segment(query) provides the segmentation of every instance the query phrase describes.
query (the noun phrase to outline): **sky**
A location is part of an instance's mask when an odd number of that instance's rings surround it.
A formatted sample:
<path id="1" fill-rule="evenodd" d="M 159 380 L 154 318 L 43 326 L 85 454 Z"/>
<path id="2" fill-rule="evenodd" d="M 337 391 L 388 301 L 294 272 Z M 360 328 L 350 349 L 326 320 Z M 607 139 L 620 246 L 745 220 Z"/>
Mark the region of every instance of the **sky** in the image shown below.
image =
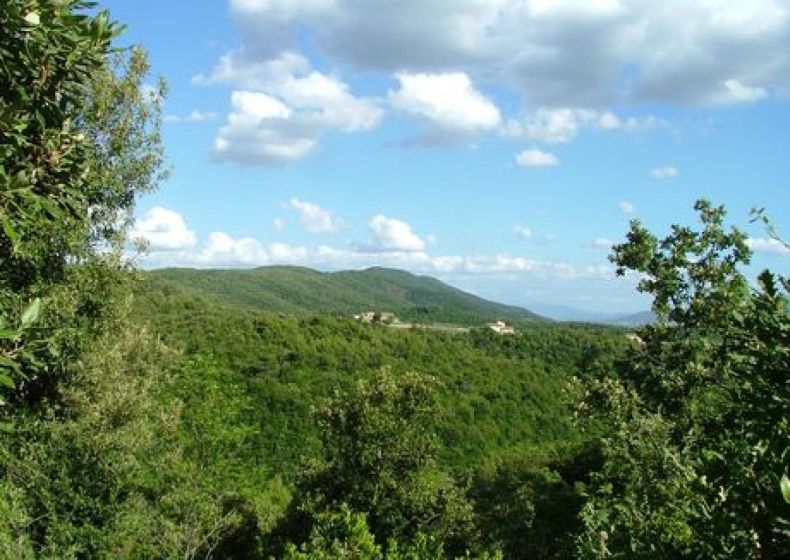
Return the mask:
<path id="1" fill-rule="evenodd" d="M 674 223 L 694 223 L 693 202 L 702 196 L 727 207 L 729 221 L 747 231 L 755 256 L 749 275 L 765 267 L 784 273 L 790 272 L 790 251 L 748 220 L 751 207 L 764 206 L 780 232 L 790 238 L 790 0 L 213 0 L 111 0 L 104 3 L 115 19 L 129 26 L 120 43 L 147 47 L 154 72 L 168 81 L 163 130 L 171 177 L 138 205 L 133 235 L 148 240 L 149 252 L 136 258 L 141 266 L 242 267 L 288 264 L 327 270 L 389 266 L 427 274 L 484 297 L 534 308 L 561 305 L 596 313 L 630 313 L 649 308 L 649 300 L 634 291 L 635 277 L 617 278 L 607 258 L 611 245 L 624 239 L 630 220 L 638 219 L 660 236 Z"/>

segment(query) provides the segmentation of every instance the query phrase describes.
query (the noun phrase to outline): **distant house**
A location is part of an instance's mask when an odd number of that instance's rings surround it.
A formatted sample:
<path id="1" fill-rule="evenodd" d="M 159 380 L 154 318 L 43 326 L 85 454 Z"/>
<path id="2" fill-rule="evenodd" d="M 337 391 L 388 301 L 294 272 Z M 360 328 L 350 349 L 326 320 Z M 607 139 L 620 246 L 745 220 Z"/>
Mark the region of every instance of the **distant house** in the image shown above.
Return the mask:
<path id="1" fill-rule="evenodd" d="M 504 322 L 500 320 L 493 323 L 489 323 L 488 326 L 491 330 L 498 334 L 503 335 L 511 335 L 516 333 L 514 327 L 508 325 Z"/>
<path id="2" fill-rule="evenodd" d="M 390 324 L 396 321 L 395 313 L 389 312 L 367 311 L 353 316 L 355 319 L 361 322 L 369 324 Z"/>

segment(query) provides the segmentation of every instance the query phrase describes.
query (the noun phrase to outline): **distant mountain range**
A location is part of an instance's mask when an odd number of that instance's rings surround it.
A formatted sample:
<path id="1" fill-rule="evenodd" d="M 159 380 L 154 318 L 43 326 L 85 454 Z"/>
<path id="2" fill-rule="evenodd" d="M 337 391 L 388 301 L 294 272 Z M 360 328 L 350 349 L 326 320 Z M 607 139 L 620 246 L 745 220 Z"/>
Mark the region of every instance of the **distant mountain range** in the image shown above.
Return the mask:
<path id="1" fill-rule="evenodd" d="M 272 266 L 246 270 L 234 269 L 211 270 L 175 268 L 155 270 L 147 273 L 147 281 L 162 287 L 168 287 L 211 298 L 226 304 L 257 308 L 277 312 L 301 314 L 314 313 L 334 313 L 348 315 L 369 311 L 394 312 L 400 319 L 415 322 L 474 325 L 496 320 L 515 322 L 548 320 L 524 308 L 489 301 L 448 285 L 432 277 L 415 275 L 406 271 L 376 267 L 358 271 L 321 272 L 307 268 L 287 266 Z"/>

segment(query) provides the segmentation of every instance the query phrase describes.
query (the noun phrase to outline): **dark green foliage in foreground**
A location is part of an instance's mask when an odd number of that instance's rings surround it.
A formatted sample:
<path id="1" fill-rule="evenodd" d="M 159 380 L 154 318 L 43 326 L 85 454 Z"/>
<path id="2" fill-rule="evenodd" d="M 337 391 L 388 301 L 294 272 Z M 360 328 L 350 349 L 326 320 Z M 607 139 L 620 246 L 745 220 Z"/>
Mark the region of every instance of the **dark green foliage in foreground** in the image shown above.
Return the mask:
<path id="1" fill-rule="evenodd" d="M 414 275 L 405 271 L 382 268 L 371 268 L 366 270 L 325 273 L 301 267 L 272 266 L 249 270 L 215 270 L 167 269 L 150 272 L 153 285 L 163 281 L 174 284 L 194 294 L 208 296 L 224 303 L 276 312 L 303 314 L 334 313 L 349 316 L 367 311 L 381 311 L 394 312 L 399 318 L 414 322 L 477 325 L 498 319 L 517 321 L 534 321 L 542 318 L 524 309 L 491 302 L 449 286 L 433 278 Z"/>
<path id="2" fill-rule="evenodd" d="M 477 511 L 477 524 L 487 543 L 502 550 L 506 558 L 553 559 L 575 558 L 573 536 L 582 528 L 578 515 L 584 503 L 584 494 L 591 475 L 601 467 L 601 457 L 597 444 L 566 445 L 525 448 L 495 456 L 485 462 L 476 472 L 470 494 Z"/>
<path id="3" fill-rule="evenodd" d="M 344 507 L 366 514 L 368 525 L 377 542 L 411 542 L 420 534 L 458 554 L 468 550 L 475 542 L 471 505 L 450 474 L 440 468 L 437 461 L 435 436 L 430 432 L 431 418 L 436 412 L 436 379 L 407 372 L 397 376 L 384 369 L 368 382 L 360 381 L 350 396 L 336 396 L 319 409 L 316 414 L 323 443 L 323 456 L 310 462 L 299 475 L 290 515 L 284 521 L 303 533 L 301 541 L 308 536 L 309 531 L 326 512 L 340 512 Z"/>
<path id="4" fill-rule="evenodd" d="M 144 53 L 139 50 L 113 54 L 111 42 L 121 29 L 103 12 L 87 15 L 88 3 L 72 0 L 56 2 L 28 0 L 7 0 L 0 7 L 0 225 L 0 329 L 16 329 L 21 312 L 39 298 L 41 309 L 39 320 L 17 336 L 0 336 L 0 369 L 9 406 L 32 405 L 54 397 L 58 382 L 69 375 L 69 368 L 100 328 L 100 318 L 112 300 L 117 286 L 123 282 L 117 257 L 122 246 L 124 230 L 136 195 L 151 189 L 161 176 L 161 147 L 158 133 L 159 99 L 144 100 L 139 89 L 149 67 Z"/>
<path id="5" fill-rule="evenodd" d="M 71 0 L 5 0 L 0 6 L 0 352 L 4 431 L 0 436 L 0 558 L 29 559 L 194 557 L 213 548 L 217 535 L 240 525 L 239 513 L 226 507 L 177 445 L 180 430 L 177 403 L 161 403 L 156 396 L 168 387 L 173 354 L 128 320 L 129 275 L 120 258 L 126 227 L 136 195 L 153 187 L 161 176 L 161 145 L 158 133 L 160 97 L 144 98 L 141 87 L 149 68 L 142 50 L 114 51 L 110 44 L 120 29 L 104 12 L 96 12 L 90 3 Z"/>
<path id="6" fill-rule="evenodd" d="M 604 440 L 604 463 L 582 514 L 585 527 L 579 539 L 579 555 L 591 558 L 786 558 L 790 548 L 790 505 L 779 488 L 790 467 L 790 323 L 787 280 L 764 271 L 756 288 L 751 287 L 739 269 L 750 257 L 743 232 L 723 228 L 724 211 L 702 200 L 696 205 L 703 226 L 700 231 L 676 225 L 669 236 L 659 241 L 637 222 L 633 223 L 626 243 L 615 247 L 613 259 L 620 267 L 644 273 L 639 289 L 652 294 L 659 322 L 639 331 L 644 344 L 634 347 L 610 374 L 590 380 L 580 407 L 589 407 L 614 427 L 612 435 Z"/>

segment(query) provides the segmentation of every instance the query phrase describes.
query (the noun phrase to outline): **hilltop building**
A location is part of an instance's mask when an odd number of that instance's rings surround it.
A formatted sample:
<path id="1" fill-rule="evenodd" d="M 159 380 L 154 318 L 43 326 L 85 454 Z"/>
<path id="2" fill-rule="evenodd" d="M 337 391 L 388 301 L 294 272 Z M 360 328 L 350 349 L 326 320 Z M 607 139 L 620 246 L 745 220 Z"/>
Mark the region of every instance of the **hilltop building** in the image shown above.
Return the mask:
<path id="1" fill-rule="evenodd" d="M 503 321 L 499 320 L 493 323 L 489 323 L 488 326 L 491 330 L 498 334 L 503 335 L 512 335 L 516 333 L 514 327 L 508 325 Z"/>
<path id="2" fill-rule="evenodd" d="M 395 322 L 397 318 L 394 313 L 390 312 L 367 311 L 353 316 L 355 319 L 361 322 L 369 324 L 390 324 Z"/>

